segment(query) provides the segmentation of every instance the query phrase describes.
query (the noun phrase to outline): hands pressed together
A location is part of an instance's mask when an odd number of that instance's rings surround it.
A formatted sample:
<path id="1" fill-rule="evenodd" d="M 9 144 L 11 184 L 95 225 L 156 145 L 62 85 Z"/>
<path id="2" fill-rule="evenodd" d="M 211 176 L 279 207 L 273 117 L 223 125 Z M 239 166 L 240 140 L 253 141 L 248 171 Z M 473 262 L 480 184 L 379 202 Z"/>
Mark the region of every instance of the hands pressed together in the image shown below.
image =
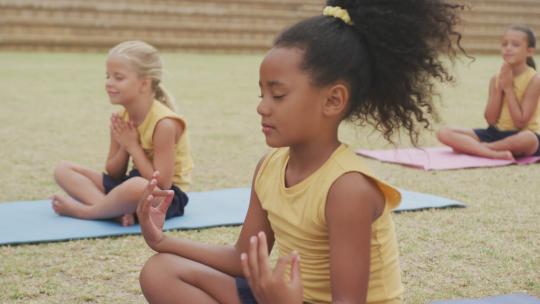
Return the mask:
<path id="1" fill-rule="evenodd" d="M 127 122 L 122 119 L 118 113 L 112 113 L 110 121 L 111 119 L 110 125 L 111 133 L 115 141 L 123 148 L 127 151 L 131 149 L 135 146 L 139 144 L 139 134 L 136 127 L 132 121 Z"/>
<path id="2" fill-rule="evenodd" d="M 499 79 L 499 86 L 502 91 L 512 90 L 513 88 L 513 79 L 514 77 L 512 69 L 510 64 L 506 62 L 504 62 L 500 70 Z"/>

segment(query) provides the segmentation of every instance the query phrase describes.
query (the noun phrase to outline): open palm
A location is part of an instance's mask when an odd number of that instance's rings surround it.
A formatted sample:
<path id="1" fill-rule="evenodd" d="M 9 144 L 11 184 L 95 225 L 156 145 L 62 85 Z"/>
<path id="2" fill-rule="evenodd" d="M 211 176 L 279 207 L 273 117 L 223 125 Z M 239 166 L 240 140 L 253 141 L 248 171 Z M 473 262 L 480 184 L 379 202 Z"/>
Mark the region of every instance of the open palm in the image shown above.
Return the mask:
<path id="1" fill-rule="evenodd" d="M 171 203 L 173 198 L 174 192 L 170 190 L 161 190 L 157 188 L 157 178 L 160 174 L 156 171 L 153 176 L 138 204 L 137 210 L 137 214 L 142 233 L 149 247 L 157 251 L 157 247 L 164 237 L 163 231 L 163 227 L 167 210 Z"/>

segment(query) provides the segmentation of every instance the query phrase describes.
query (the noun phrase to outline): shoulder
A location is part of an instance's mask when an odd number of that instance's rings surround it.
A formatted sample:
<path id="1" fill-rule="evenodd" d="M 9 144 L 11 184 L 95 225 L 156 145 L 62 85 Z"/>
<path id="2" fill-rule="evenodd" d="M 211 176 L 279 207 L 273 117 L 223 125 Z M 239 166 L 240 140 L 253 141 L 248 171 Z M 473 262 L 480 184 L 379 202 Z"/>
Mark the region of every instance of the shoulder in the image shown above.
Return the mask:
<path id="1" fill-rule="evenodd" d="M 155 127 L 156 130 L 172 131 L 181 130 L 183 129 L 183 124 L 179 123 L 178 119 L 170 117 L 164 117 L 158 121 Z"/>
<path id="2" fill-rule="evenodd" d="M 385 203 L 385 197 L 373 179 L 359 172 L 354 171 L 345 173 L 335 180 L 328 192 L 326 208 L 326 214 L 327 220 L 334 215 L 342 216 L 353 215 L 353 216 L 359 212 L 369 215 L 373 222 L 383 212 Z"/>
<path id="3" fill-rule="evenodd" d="M 184 131 L 184 126 L 175 119 L 166 117 L 159 120 L 156 124 L 153 132 L 153 136 L 154 140 L 157 140 L 171 137 L 176 138 L 178 134 Z"/>
<path id="4" fill-rule="evenodd" d="M 288 148 L 278 148 L 272 150 L 263 156 L 258 162 L 255 174 L 255 180 L 258 180 L 266 169 L 266 168 L 274 166 L 279 160 L 283 160 L 285 159 L 288 152 Z"/>
<path id="5" fill-rule="evenodd" d="M 540 92 L 540 74 L 535 71 L 534 72 L 530 78 L 530 79 L 527 84 L 526 88 L 526 92 L 530 92 L 534 96 L 538 95 Z"/>
<path id="6" fill-rule="evenodd" d="M 540 86 L 540 73 L 535 72 L 530 81 L 530 85 L 536 86 Z"/>

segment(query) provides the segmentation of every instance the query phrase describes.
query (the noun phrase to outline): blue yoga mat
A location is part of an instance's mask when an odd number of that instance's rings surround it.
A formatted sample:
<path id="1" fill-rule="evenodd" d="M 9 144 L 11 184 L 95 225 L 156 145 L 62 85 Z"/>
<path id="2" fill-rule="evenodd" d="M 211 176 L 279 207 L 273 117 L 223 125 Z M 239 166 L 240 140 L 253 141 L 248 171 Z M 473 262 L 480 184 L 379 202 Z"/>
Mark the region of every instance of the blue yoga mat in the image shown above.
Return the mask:
<path id="1" fill-rule="evenodd" d="M 512 294 L 508 295 L 505 295 L 476 299 L 449 300 L 437 301 L 432 302 L 431 304 L 540 304 L 540 299 L 526 294 Z"/>
<path id="2" fill-rule="evenodd" d="M 117 222 L 102 220 L 84 220 L 60 216 L 55 213 L 52 209 L 50 200 L 41 200 L 37 201 L 27 201 L 0 203 L 0 245 L 44 242 L 134 234 L 140 234 L 140 227 L 136 225 L 128 227 L 122 227 Z M 250 192 L 250 188 L 236 188 L 220 190 L 188 193 L 190 200 L 184 216 L 167 220 L 164 226 L 164 230 L 179 229 L 193 229 L 242 224 L 246 214 L 248 205 Z M 401 205 L 396 211 L 419 210 L 429 208 L 464 207 L 462 203 L 452 200 L 432 195 L 406 191 L 401 191 L 403 198 Z"/>

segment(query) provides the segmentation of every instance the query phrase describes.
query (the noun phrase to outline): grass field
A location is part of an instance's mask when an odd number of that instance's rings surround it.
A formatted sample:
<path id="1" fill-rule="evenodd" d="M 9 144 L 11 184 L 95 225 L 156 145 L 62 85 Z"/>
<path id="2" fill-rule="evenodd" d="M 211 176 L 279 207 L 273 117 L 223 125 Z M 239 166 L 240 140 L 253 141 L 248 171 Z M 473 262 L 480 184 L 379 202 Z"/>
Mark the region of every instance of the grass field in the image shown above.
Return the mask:
<path id="1" fill-rule="evenodd" d="M 425 303 L 437 299 L 484 296 L 520 292 L 540 296 L 540 210 L 539 165 L 496 168 L 429 172 L 366 160 L 378 175 L 402 188 L 445 196 L 468 203 L 468 208 L 405 213 L 394 216 L 399 242 L 406 303 Z M 117 110 L 108 103 L 104 89 L 104 54 L 0 53 L 0 201 L 43 199 L 59 191 L 52 178 L 52 169 L 62 159 L 75 161 L 102 171 L 108 147 L 108 120 L 111 112 Z M 267 151 L 255 109 L 258 101 L 258 65 L 263 55 L 222 55 L 164 54 L 167 71 L 165 84 L 176 97 L 182 113 L 188 119 L 195 163 L 193 191 L 249 185 L 256 162 Z M 145 303 L 138 284 L 138 272 L 151 253 L 140 236 L 130 236 L 32 245 L 0 246 L 0 303 Z M 454 87 L 442 87 L 441 109 L 442 123 L 472 127 L 484 126 L 482 115 L 489 77 L 498 70 L 500 59 L 496 57 L 478 57 L 474 63 L 459 62 L 454 70 L 458 81 Z M 355 148 L 384 148 L 389 146 L 371 129 L 357 129 L 344 124 L 341 139 Z M 235 227 L 209 229 L 198 231 L 174 231 L 171 235 L 216 243 L 233 243 L 240 229 Z M 433 132 L 424 132 L 420 145 L 437 145 Z M 400 146 L 411 146 L 403 136 Z"/>

